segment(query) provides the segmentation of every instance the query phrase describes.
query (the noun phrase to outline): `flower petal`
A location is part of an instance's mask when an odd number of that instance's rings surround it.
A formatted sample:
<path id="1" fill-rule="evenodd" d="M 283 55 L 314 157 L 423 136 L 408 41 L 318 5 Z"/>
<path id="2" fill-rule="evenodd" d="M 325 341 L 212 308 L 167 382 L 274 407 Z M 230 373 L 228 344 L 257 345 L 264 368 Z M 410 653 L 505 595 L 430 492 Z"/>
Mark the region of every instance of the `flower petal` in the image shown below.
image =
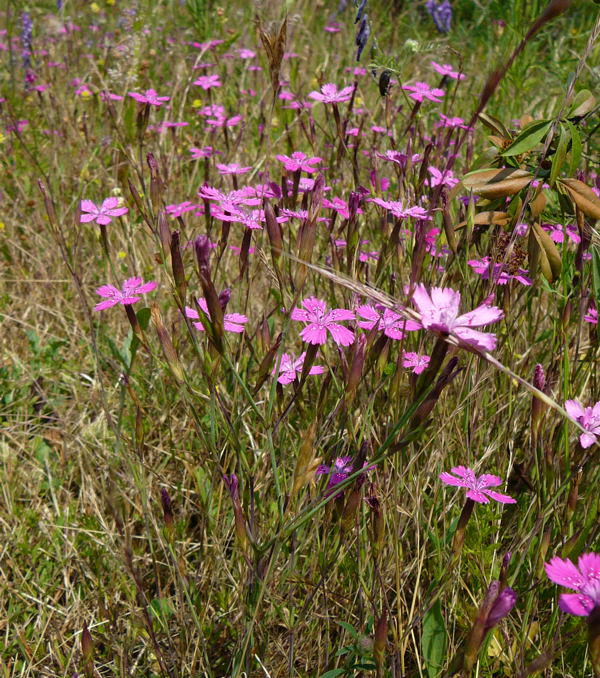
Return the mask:
<path id="1" fill-rule="evenodd" d="M 563 586 L 577 590 L 585 584 L 585 579 L 574 564 L 570 559 L 562 559 L 556 556 L 545 564 L 545 570 L 549 579 L 555 583 Z"/>
<path id="2" fill-rule="evenodd" d="M 574 594 L 561 594 L 559 598 L 559 608 L 566 613 L 578 616 L 588 616 L 595 606 L 594 600 L 585 595 L 576 593 Z"/>

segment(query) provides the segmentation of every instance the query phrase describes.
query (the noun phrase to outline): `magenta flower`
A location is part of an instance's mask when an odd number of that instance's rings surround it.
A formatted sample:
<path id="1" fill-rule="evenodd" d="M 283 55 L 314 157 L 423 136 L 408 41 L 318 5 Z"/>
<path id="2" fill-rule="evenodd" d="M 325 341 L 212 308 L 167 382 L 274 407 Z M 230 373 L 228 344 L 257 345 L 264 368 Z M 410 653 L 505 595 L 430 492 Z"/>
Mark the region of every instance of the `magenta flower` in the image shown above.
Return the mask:
<path id="1" fill-rule="evenodd" d="M 216 163 L 216 167 L 220 175 L 235 175 L 244 174 L 250 171 L 252 168 L 251 166 L 243 167 L 237 163 L 224 164 L 220 163 Z"/>
<path id="2" fill-rule="evenodd" d="M 566 235 L 573 243 L 578 244 L 582 241 L 578 230 L 576 224 L 569 224 L 565 226 L 559 224 L 543 223 L 541 227 L 548 232 L 552 240 L 557 243 L 563 243 Z"/>
<path id="3" fill-rule="evenodd" d="M 417 82 L 413 85 L 406 85 L 401 88 L 411 93 L 408 95 L 415 101 L 421 102 L 426 99 L 439 103 L 442 101 L 438 98 L 446 95 L 443 90 L 436 88 L 431 88 L 427 83 L 421 82 Z"/>
<path id="4" fill-rule="evenodd" d="M 596 325 L 598 324 L 598 311 L 594 306 L 590 306 L 587 311 L 587 312 L 584 316 L 584 320 L 589 323 Z"/>
<path id="5" fill-rule="evenodd" d="M 581 434 L 579 438 L 580 443 L 583 448 L 588 448 L 598 442 L 597 438 L 600 434 L 600 401 L 593 406 L 583 407 L 577 400 L 569 400 L 565 402 L 565 408 L 569 416 L 583 428 L 586 432 Z"/>
<path id="6" fill-rule="evenodd" d="M 157 284 L 154 280 L 144 284 L 140 277 L 133 277 L 124 282 L 122 290 L 118 289 L 112 285 L 105 285 L 97 288 L 96 293 L 105 299 L 94 307 L 94 311 L 100 311 L 118 304 L 127 305 L 133 304 L 140 300 L 140 295 L 151 291 L 155 289 Z"/>
<path id="7" fill-rule="evenodd" d="M 288 384 L 296 380 L 298 375 L 302 373 L 303 366 L 306 355 L 306 352 L 302 352 L 297 359 L 293 354 L 282 353 L 281 359 L 278 372 L 276 364 L 272 372 L 272 376 L 279 375 L 277 381 L 281 384 Z M 326 370 L 323 366 L 315 365 L 310 368 L 308 375 L 314 375 L 321 374 Z"/>
<path id="8" fill-rule="evenodd" d="M 497 492 L 487 488 L 500 486 L 503 482 L 501 478 L 497 476 L 489 474 L 483 474 L 478 478 L 472 469 L 462 466 L 458 466 L 451 469 L 452 473 L 442 472 L 438 477 L 446 484 L 452 486 L 463 487 L 467 489 L 466 497 L 474 501 L 480 503 L 489 503 L 489 497 L 500 503 L 516 503 L 516 500 L 509 496 Z"/>
<path id="9" fill-rule="evenodd" d="M 170 100 L 170 97 L 166 96 L 158 96 L 156 91 L 153 89 L 148 89 L 142 94 L 134 92 L 128 92 L 129 96 L 133 98 L 140 103 L 152 105 L 159 107 L 165 102 Z"/>
<path id="10" fill-rule="evenodd" d="M 545 566 L 546 574 L 552 582 L 574 590 L 578 593 L 570 594 L 561 594 L 559 600 L 559 608 L 566 613 L 579 616 L 589 616 L 595 608 L 600 607 L 600 555 L 593 553 L 585 553 L 579 557 L 577 566 L 569 559 L 564 560 L 558 557 L 554 557 Z"/>
<path id="11" fill-rule="evenodd" d="M 440 122 L 437 126 L 443 127 L 454 128 L 468 129 L 468 127 L 463 119 L 459 117 L 449 117 L 441 113 L 439 114 Z"/>
<path id="12" fill-rule="evenodd" d="M 305 309 L 293 308 L 291 315 L 292 320 L 308 323 L 300 333 L 303 340 L 310 344 L 324 344 L 327 338 L 328 331 L 336 343 L 341 346 L 348 346 L 354 342 L 355 336 L 353 332 L 336 322 L 342 320 L 352 320 L 356 317 L 352 311 L 345 309 L 335 309 L 327 310 L 325 302 L 315 297 L 308 297 L 301 302 Z"/>
<path id="13" fill-rule="evenodd" d="M 404 208 L 402 202 L 398 201 L 387 201 L 380 198 L 373 198 L 367 200 L 387 209 L 392 215 L 399 219 L 411 217 L 424 220 L 428 220 L 432 218 L 427 215 L 427 210 L 419 206 Z"/>
<path id="14" fill-rule="evenodd" d="M 491 271 L 492 280 L 499 285 L 505 285 L 511 280 L 516 280 L 526 286 L 532 286 L 532 281 L 527 275 L 528 271 L 524 269 L 519 268 L 515 274 L 507 273 L 502 263 L 490 263 L 490 258 L 486 256 L 479 260 L 469 260 L 467 263 L 473 270 L 485 280 L 490 279 L 490 267 Z"/>
<path id="15" fill-rule="evenodd" d="M 404 338 L 405 332 L 417 330 L 421 328 L 421 324 L 405 318 L 401 315 L 387 308 L 382 309 L 368 305 L 362 305 L 357 307 L 356 311 L 359 316 L 366 320 L 358 321 L 358 326 L 364 329 L 371 330 L 376 326 L 379 330 L 383 331 L 384 335 L 395 340 L 400 340 Z"/>
<path id="16" fill-rule="evenodd" d="M 459 183 L 459 179 L 454 176 L 452 171 L 448 170 L 443 173 L 435 167 L 431 166 L 427 168 L 431 176 L 432 177 L 424 182 L 432 187 L 440 185 L 449 187 L 450 188 Z"/>
<path id="17" fill-rule="evenodd" d="M 304 153 L 300 151 L 296 151 L 291 154 L 291 156 L 281 155 L 276 156 L 277 160 L 281 162 L 286 170 L 291 172 L 300 171 L 304 171 L 308 173 L 313 173 L 318 171 L 318 165 L 322 162 L 322 158 L 318 157 L 309 157 Z"/>
<path id="18" fill-rule="evenodd" d="M 194 81 L 193 84 L 201 87 L 202 89 L 207 90 L 214 87 L 221 87 L 221 83 L 220 78 L 218 74 L 213 74 L 211 75 L 207 75 L 201 76 Z"/>
<path id="19" fill-rule="evenodd" d="M 332 104 L 342 103 L 350 100 L 354 87 L 352 86 L 348 86 L 338 91 L 335 84 L 330 83 L 322 86 L 320 92 L 312 91 L 308 96 L 310 98 L 323 103 L 334 103 Z"/>
<path id="20" fill-rule="evenodd" d="M 472 328 L 490 324 L 499 320 L 504 316 L 503 311 L 496 307 L 484 304 L 465 314 L 459 316 L 460 293 L 450 288 L 444 288 L 432 287 L 429 293 L 423 284 L 418 284 L 415 288 L 412 299 L 421 317 L 421 322 L 424 328 L 438 332 L 452 334 L 464 344 L 479 350 L 492 351 L 496 346 L 496 336 L 492 333 L 481 332 Z"/>
<path id="21" fill-rule="evenodd" d="M 190 147 L 189 151 L 192 155 L 192 159 L 196 159 L 207 158 L 211 157 L 216 154 L 220 154 L 220 151 L 215 150 L 212 146 L 205 146 L 200 148 L 198 147 Z"/>
<path id="22" fill-rule="evenodd" d="M 225 313 L 223 326 L 225 331 L 236 333 L 244 333 L 244 326 L 248 319 L 245 315 L 234 313 Z M 199 307 L 208 318 L 210 320 L 211 318 L 205 298 L 199 298 L 198 303 Z M 199 319 L 199 313 L 194 309 L 187 306 L 185 308 L 185 316 L 192 319 Z M 194 322 L 193 324 L 196 329 L 200 331 L 205 331 L 202 322 Z"/>
<path id="23" fill-rule="evenodd" d="M 337 457 L 331 467 L 326 465 L 319 465 L 315 475 L 329 475 L 329 479 L 327 489 L 330 490 L 338 484 L 344 481 L 353 471 L 352 457 L 349 456 Z M 367 472 L 375 469 L 375 466 L 366 467 L 366 462 L 363 467 Z"/>
<path id="24" fill-rule="evenodd" d="M 414 352 L 408 352 L 404 351 L 402 355 L 402 366 L 406 368 L 411 368 L 414 374 L 421 374 L 428 367 L 430 360 L 430 356 L 426 355 L 421 355 Z"/>
<path id="25" fill-rule="evenodd" d="M 80 204 L 82 213 L 80 217 L 80 223 L 86 223 L 94 221 L 100 225 L 108 225 L 114 217 L 118 217 L 128 213 L 128 208 L 119 206 L 120 202 L 119 198 L 115 197 L 111 197 L 104 200 L 99 208 L 92 200 L 82 200 Z"/>
<path id="26" fill-rule="evenodd" d="M 459 80 L 463 80 L 466 76 L 462 73 L 453 70 L 452 66 L 448 64 L 441 65 L 434 61 L 430 62 L 435 71 L 441 75 L 449 77 L 453 79 Z"/>

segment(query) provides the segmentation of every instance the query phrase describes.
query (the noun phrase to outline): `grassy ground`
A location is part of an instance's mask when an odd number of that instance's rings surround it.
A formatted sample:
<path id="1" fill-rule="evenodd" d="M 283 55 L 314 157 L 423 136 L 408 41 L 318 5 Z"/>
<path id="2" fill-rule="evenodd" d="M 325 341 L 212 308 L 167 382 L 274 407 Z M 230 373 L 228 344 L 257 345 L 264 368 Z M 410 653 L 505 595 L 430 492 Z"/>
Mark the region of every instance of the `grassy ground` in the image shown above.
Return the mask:
<path id="1" fill-rule="evenodd" d="M 591 677 L 594 642 L 586 643 L 586 620 L 558 610 L 559 587 L 546 577 L 544 562 L 599 550 L 597 446 L 581 447 L 581 431 L 562 408 L 569 398 L 590 406 L 599 399 L 597 325 L 585 319 L 600 301 L 600 254 L 596 249 L 597 192 L 568 189 L 561 176 L 598 187 L 598 109 L 586 91 L 598 92 L 597 4 L 575 1 L 558 17 L 543 15 L 545 1 L 455 2 L 451 31 L 441 35 L 421 3 L 367 2 L 371 38 L 357 65 L 353 2 L 336 14 L 337 2 L 232 3 L 65 0 L 60 11 L 53 2 L 30 2 L 31 39 L 20 2 L 3 8 L 1 44 L 0 405 L 0 666 L 4 676 L 439 676 L 443 675 Z M 331 307 L 353 310 L 364 303 L 415 307 L 406 296 L 420 283 L 460 290 L 462 313 L 487 303 L 503 310 L 504 318 L 484 330 L 496 334 L 497 346 L 490 353 L 424 328 L 394 340 L 351 319 L 341 323 L 357 336 L 350 346 L 304 344 L 290 310 L 314 295 Z M 237 209 L 228 204 L 213 217 L 197 191 L 204 182 L 224 192 L 271 183 L 267 198 L 241 210 L 266 210 L 253 229 L 223 220 Z M 443 485 L 438 474 L 460 465 L 500 477 L 514 504 L 465 504 L 464 490 Z M 481 176 L 454 187 L 436 185 L 429 166 L 462 176 L 479 167 L 514 167 L 532 173 L 520 189 L 492 192 Z M 95 310 L 100 285 L 117 285 L 134 276 L 158 283 L 134 305 Z M 514 608 L 489 631 L 482 604 L 494 579 L 518 594 Z M 314 189 L 297 192 L 297 176 L 275 157 L 296 151 L 321 158 Z M 284 386 L 276 381 L 282 353 L 302 353 L 324 370 Z M 106 226 L 81 222 L 83 199 L 99 204 L 112 195 L 129 209 Z M 484 278 L 468 263 L 485 257 L 526 271 L 531 285 Z M 499 156 L 528 121 L 523 115 L 549 123 L 522 152 Z M 232 293 L 225 312 L 247 316 L 244 333 L 223 331 L 216 297 L 226 287 Z M 326 83 L 352 87 L 352 99 L 335 105 L 307 98 Z M 444 90 L 441 101 L 416 103 L 402 87 L 419 81 Z M 428 219 L 399 218 L 372 198 L 422 207 Z M 439 127 L 440 114 L 469 121 L 478 109 L 500 121 L 473 119 L 474 131 Z M 322 199 L 349 198 L 358 191 L 361 213 L 349 215 L 323 205 Z M 201 297 L 210 299 L 202 333 L 183 311 Z M 139 104 L 127 95 L 152 88 L 171 99 L 160 106 Z M 421 377 L 402 363 L 404 351 L 432 357 Z M 540 15 L 539 33 L 528 37 L 510 67 L 494 79 L 487 76 L 507 61 Z M 345 481 L 314 472 L 348 456 Z M 546 403 L 531 395 L 536 364 L 545 372 Z M 442 79 L 430 62 L 455 66 L 465 80 Z M 220 175 L 216 163 L 240 163 L 246 173 Z M 548 184 L 544 206 L 529 182 L 533 176 Z M 221 86 L 205 90 L 195 79 L 219 73 Z M 220 154 L 195 160 L 188 149 L 208 146 Z M 384 70 L 396 82 L 384 98 L 378 85 Z M 278 96 L 278 81 L 295 102 L 313 102 L 295 109 Z M 381 157 L 391 149 L 410 157 L 397 163 Z M 286 209 L 303 213 L 278 224 Z M 477 214 L 504 213 L 491 224 Z M 481 199 L 468 205 L 469 185 Z M 286 41 L 279 27 L 287 10 Z M 195 241 L 206 234 L 216 248 Z M 188 123 L 161 129 L 163 121 Z"/>

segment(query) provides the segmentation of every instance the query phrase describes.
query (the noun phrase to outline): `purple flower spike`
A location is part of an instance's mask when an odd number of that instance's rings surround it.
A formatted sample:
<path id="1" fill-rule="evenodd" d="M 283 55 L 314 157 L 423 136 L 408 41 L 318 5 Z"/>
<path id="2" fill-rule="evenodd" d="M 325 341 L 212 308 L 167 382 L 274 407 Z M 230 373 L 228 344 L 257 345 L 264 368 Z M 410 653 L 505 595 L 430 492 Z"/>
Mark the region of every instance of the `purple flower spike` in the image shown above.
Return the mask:
<path id="1" fill-rule="evenodd" d="M 488 630 L 494 627 L 502 619 L 508 615 L 516 603 L 517 595 L 513 589 L 509 587 L 505 587 L 499 594 L 488 616 L 486 624 L 486 629 Z"/>
<path id="2" fill-rule="evenodd" d="M 472 469 L 462 466 L 458 466 L 451 469 L 452 474 L 447 472 L 440 473 L 439 477 L 444 483 L 448 485 L 467 488 L 466 496 L 473 501 L 480 503 L 489 503 L 489 497 L 500 503 L 516 503 L 516 500 L 511 497 L 487 488 L 500 486 L 503 482 L 501 478 L 497 476 L 489 474 L 483 474 L 478 478 Z"/>

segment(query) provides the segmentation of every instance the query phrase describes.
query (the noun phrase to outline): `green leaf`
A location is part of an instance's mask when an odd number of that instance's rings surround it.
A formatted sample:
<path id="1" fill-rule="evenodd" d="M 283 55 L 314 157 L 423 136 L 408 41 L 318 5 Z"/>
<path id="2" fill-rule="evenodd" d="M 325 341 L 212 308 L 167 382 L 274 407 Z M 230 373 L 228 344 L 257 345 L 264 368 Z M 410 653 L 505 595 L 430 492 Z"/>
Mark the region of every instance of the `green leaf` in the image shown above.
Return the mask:
<path id="1" fill-rule="evenodd" d="M 149 324 L 151 313 L 150 308 L 146 307 L 141 309 L 135 314 L 142 330 L 147 331 Z"/>
<path id="2" fill-rule="evenodd" d="M 333 669 L 323 674 L 322 674 L 320 678 L 336 678 L 336 677 L 344 675 L 346 672 L 346 670 L 342 668 L 336 668 L 338 669 Z"/>
<path id="3" fill-rule="evenodd" d="M 422 651 L 426 666 L 429 678 L 436 678 L 440 673 L 442 668 L 445 655 L 446 645 L 446 633 L 444 620 L 441 611 L 440 603 L 438 600 L 427 612 L 423 620 L 422 636 L 421 641 Z"/>
<path id="4" fill-rule="evenodd" d="M 550 175 L 550 185 L 553 186 L 555 181 L 559 174 L 564 163 L 568 145 L 571 135 L 569 127 L 561 125 L 560 136 L 558 144 L 552 161 L 552 165 Z"/>
<path id="5" fill-rule="evenodd" d="M 505 149 L 501 154 L 503 156 L 510 156 L 519 155 L 530 150 L 540 142 L 549 130 L 552 123 L 552 120 L 543 120 L 539 121 L 535 121 L 526 126 L 510 146 Z"/>
<path id="6" fill-rule="evenodd" d="M 567 120 L 567 122 L 571 135 L 571 157 L 568 175 L 574 176 L 579 166 L 582 154 L 582 143 L 580 134 L 578 129 L 574 124 Z"/>
<path id="7" fill-rule="evenodd" d="M 594 296 L 597 309 L 600 305 L 600 252 L 597 246 L 592 246 L 592 279 Z"/>
<path id="8" fill-rule="evenodd" d="M 340 621 L 336 622 L 349 633 L 352 637 L 356 639 L 359 635 L 357 631 L 355 630 L 353 626 L 346 622 Z"/>

